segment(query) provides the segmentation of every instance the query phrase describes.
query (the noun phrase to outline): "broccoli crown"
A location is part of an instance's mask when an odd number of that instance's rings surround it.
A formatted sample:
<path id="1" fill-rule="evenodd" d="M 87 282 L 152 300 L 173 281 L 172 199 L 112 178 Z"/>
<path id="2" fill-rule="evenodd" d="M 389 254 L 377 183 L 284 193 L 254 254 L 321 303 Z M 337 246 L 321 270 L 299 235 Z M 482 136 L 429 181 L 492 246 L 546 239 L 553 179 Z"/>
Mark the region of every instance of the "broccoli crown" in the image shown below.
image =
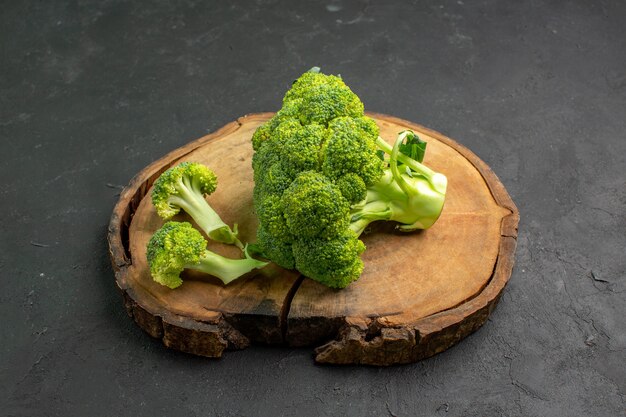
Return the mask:
<path id="1" fill-rule="evenodd" d="M 156 282 L 171 288 L 175 288 L 181 285 L 182 281 L 179 275 L 187 265 L 197 264 L 206 250 L 207 243 L 201 233 L 192 227 L 191 223 L 185 222 L 167 222 L 153 235 L 148 244 L 147 249 L 147 257 L 150 268 L 151 275 Z"/>
<path id="2" fill-rule="evenodd" d="M 334 182 L 350 172 L 358 175 L 366 185 L 374 183 L 382 174 L 383 162 L 377 155 L 376 141 L 379 131 L 375 121 L 364 115 L 362 102 L 345 84 L 339 77 L 311 72 L 307 72 L 298 79 L 284 97 L 283 106 L 271 119 L 259 127 L 253 135 L 252 141 L 255 152 L 253 159 L 255 186 L 263 189 L 263 193 L 280 194 L 286 190 L 285 182 L 290 183 L 300 171 L 321 171 Z"/>
<path id="3" fill-rule="evenodd" d="M 193 192 L 199 195 L 205 195 L 212 194 L 215 190 L 217 186 L 217 178 L 213 171 L 201 164 L 190 162 L 184 162 L 167 170 L 155 181 L 151 197 L 158 214 L 165 219 L 169 219 L 180 211 L 181 207 L 178 203 L 178 199 L 187 199 L 189 193 Z"/>
<path id="4" fill-rule="evenodd" d="M 430 227 L 441 214 L 448 179 L 421 164 L 427 144 L 411 131 L 401 131 L 393 147 L 379 137 L 379 129 L 374 120 L 364 115 L 363 104 L 340 77 L 322 74 L 315 68 L 297 79 L 283 98 L 283 106 L 272 118 L 258 128 L 253 135 L 254 204 L 260 224 L 257 234 L 258 246 L 263 254 L 283 267 L 296 268 L 305 275 L 330 287 L 343 288 L 360 276 L 364 266 L 359 255 L 366 249 L 358 237 L 372 221 L 398 221 L 400 230 L 409 231 Z"/>
<path id="5" fill-rule="evenodd" d="M 359 276 L 364 267 L 359 257 L 365 247 L 350 229 L 350 205 L 366 198 L 367 186 L 382 176 L 383 162 L 376 154 L 377 124 L 370 118 L 365 116 L 362 102 L 339 77 L 312 72 L 307 72 L 297 79 L 284 97 L 282 107 L 272 118 L 257 129 L 253 136 L 254 203 L 260 225 L 257 234 L 257 243 L 266 257 L 287 268 L 296 268 L 308 276 L 332 287 L 344 287 Z M 319 259 L 302 254 L 305 248 L 316 248 L 316 253 L 328 255 Z"/>

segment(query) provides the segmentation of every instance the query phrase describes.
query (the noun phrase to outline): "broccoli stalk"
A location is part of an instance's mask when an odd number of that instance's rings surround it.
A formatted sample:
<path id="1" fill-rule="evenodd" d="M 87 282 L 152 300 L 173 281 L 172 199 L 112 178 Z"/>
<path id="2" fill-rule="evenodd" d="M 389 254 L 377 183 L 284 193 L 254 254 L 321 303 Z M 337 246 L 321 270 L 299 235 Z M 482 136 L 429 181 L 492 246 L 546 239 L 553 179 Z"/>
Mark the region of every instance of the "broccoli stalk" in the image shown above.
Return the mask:
<path id="1" fill-rule="evenodd" d="M 262 268 L 269 263 L 254 259 L 248 253 L 247 248 L 244 248 L 245 259 L 233 259 L 224 257 L 206 249 L 199 258 L 198 263 L 189 263 L 185 264 L 184 268 L 194 270 L 214 276 L 222 280 L 223 284 L 228 284 L 243 275 L 255 269 Z"/>
<path id="2" fill-rule="evenodd" d="M 440 194 L 445 195 L 447 186 L 447 179 L 445 175 L 435 172 L 419 162 L 402 153 L 399 152 L 400 146 L 407 136 L 416 134 L 408 130 L 401 133 L 398 137 L 394 146 L 389 145 L 384 139 L 379 136 L 376 141 L 377 146 L 390 156 L 393 153 L 396 146 L 398 150 L 395 157 L 391 156 L 394 159 L 408 166 L 411 170 L 427 179 L 433 190 Z"/>
<path id="3" fill-rule="evenodd" d="M 210 251 L 206 247 L 207 243 L 201 233 L 195 229 L 187 222 L 168 222 L 151 237 L 147 247 L 147 256 L 151 274 L 155 281 L 172 289 L 178 287 L 183 283 L 180 274 L 184 269 L 194 270 L 217 277 L 225 284 L 229 283 L 254 269 L 265 267 L 267 263 L 251 258 L 244 248 L 245 259 L 233 259 L 227 258 Z"/>
<path id="4" fill-rule="evenodd" d="M 350 229 L 359 236 L 371 222 L 380 220 L 400 222 L 398 229 L 405 232 L 428 228 L 437 220 L 443 208 L 447 183 L 446 176 L 433 171 L 419 162 L 400 152 L 401 146 L 408 135 L 414 132 L 406 131 L 399 135 L 393 147 L 379 137 L 376 142 L 381 149 L 389 155 L 389 166 L 377 182 L 367 187 L 367 194 L 365 200 L 351 207 L 351 220 Z M 400 172 L 399 161 L 406 167 L 405 172 Z"/>
<path id="5" fill-rule="evenodd" d="M 212 239 L 221 242 L 231 244 L 235 243 L 238 247 L 243 247 L 241 243 L 237 238 L 237 227 L 235 224 L 234 231 L 226 224 L 204 198 L 199 182 L 189 177 L 183 176 L 176 183 L 177 194 L 169 196 L 168 203 L 179 207 L 192 217 L 201 229 Z"/>
<path id="6" fill-rule="evenodd" d="M 198 163 L 184 162 L 167 170 L 155 182 L 152 194 L 152 200 L 158 214 L 165 219 L 169 219 L 183 209 L 193 219 L 209 238 L 222 243 L 233 244 L 243 250 L 243 246 L 237 237 L 237 227 L 236 223 L 233 230 L 227 225 L 207 202 L 204 196 L 211 194 L 215 191 L 217 184 L 217 179 L 214 173 L 207 167 Z"/>

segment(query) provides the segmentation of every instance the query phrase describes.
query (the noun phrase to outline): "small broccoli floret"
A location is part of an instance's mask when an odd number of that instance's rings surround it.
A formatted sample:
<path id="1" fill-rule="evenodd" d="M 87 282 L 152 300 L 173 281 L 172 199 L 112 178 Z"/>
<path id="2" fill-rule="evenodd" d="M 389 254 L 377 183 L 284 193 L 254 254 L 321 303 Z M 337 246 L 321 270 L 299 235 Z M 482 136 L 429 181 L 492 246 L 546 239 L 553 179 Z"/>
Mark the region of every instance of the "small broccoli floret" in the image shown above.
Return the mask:
<path id="1" fill-rule="evenodd" d="M 236 226 L 234 231 L 222 221 L 220 217 L 207 202 L 204 196 L 212 194 L 215 190 L 217 185 L 217 177 L 209 168 L 199 163 L 184 162 L 167 170 L 155 181 L 151 197 L 158 214 L 165 219 L 169 219 L 182 209 L 192 217 L 209 238 L 223 243 L 234 244 L 243 249 L 243 246 L 237 237 Z"/>
<path id="2" fill-rule="evenodd" d="M 327 178 L 323 174 L 312 171 L 307 171 L 299 174 L 283 195 L 284 209 L 286 223 L 293 235 L 305 238 L 329 238 L 343 232 L 349 226 L 349 203 L 342 195 L 338 188 Z"/>
<path id="3" fill-rule="evenodd" d="M 363 116 L 365 117 L 353 118 L 353 119 L 356 124 L 361 131 L 367 136 L 375 141 L 379 135 L 379 128 L 375 121 L 371 117 Z"/>
<path id="4" fill-rule="evenodd" d="M 187 222 L 167 222 L 152 236 L 147 247 L 147 257 L 153 279 L 157 282 L 172 289 L 178 287 L 183 283 L 180 274 L 184 269 L 191 269 L 217 277 L 227 284 L 254 269 L 264 267 L 267 263 L 252 258 L 244 251 L 246 259 L 229 259 L 207 250 L 207 243 L 201 233 L 195 229 Z"/>
<path id="5" fill-rule="evenodd" d="M 254 175 L 255 186 L 262 182 L 263 179 L 270 167 L 280 161 L 280 146 L 268 144 L 265 146 L 261 146 L 253 155 L 252 160 L 252 164 Z M 259 129 L 263 128 L 263 124 Z"/>
<path id="6" fill-rule="evenodd" d="M 268 121 L 256 129 L 252 137 L 252 143 L 254 151 L 258 151 L 263 143 L 270 139 L 274 128 L 270 122 Z"/>
<path id="7" fill-rule="evenodd" d="M 266 171 L 263 175 L 259 175 L 260 177 L 258 184 L 260 191 L 265 195 L 282 195 L 285 190 L 289 187 L 292 182 L 294 177 L 290 172 L 282 161 L 279 161 L 268 167 Z"/>
<path id="8" fill-rule="evenodd" d="M 389 168 L 385 170 L 380 180 L 367 188 L 367 197 L 364 201 L 352 207 L 351 214 L 351 230 L 360 235 L 370 222 L 380 220 L 387 220 L 399 222 L 398 230 L 407 232 L 419 229 L 425 229 L 433 225 L 440 215 L 444 205 L 447 180 L 445 176 L 431 170 L 419 162 L 400 152 L 401 146 L 408 135 L 416 135 L 410 131 L 405 131 L 399 135 L 393 147 L 389 146 L 381 137 L 377 142 L 381 149 L 390 154 L 389 161 Z M 400 161 L 406 168 L 403 173 L 398 166 Z"/>
<path id="9" fill-rule="evenodd" d="M 364 265 L 359 255 L 366 249 L 364 243 L 358 239 L 356 234 L 347 229 L 344 233 L 332 239 L 317 239 L 299 240 L 294 243 L 294 255 L 297 269 L 305 275 L 310 278 L 332 288 L 344 288 L 352 282 L 358 279 L 362 272 Z"/>
<path id="10" fill-rule="evenodd" d="M 300 119 L 302 123 L 311 123 L 326 124 L 335 118 L 343 116 L 355 117 L 359 117 L 363 116 L 364 112 L 363 104 L 359 99 L 343 82 L 340 78 L 334 77 L 334 82 L 316 86 L 307 91 L 307 95 L 302 99 Z"/>

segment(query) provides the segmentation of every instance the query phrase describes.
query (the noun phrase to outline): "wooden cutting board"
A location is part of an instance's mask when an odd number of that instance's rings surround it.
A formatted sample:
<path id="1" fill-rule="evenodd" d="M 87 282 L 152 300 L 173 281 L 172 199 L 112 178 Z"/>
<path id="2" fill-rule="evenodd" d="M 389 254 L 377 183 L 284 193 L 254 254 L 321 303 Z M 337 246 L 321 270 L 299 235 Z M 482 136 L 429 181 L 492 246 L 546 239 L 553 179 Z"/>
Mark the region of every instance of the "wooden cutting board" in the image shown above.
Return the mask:
<path id="1" fill-rule="evenodd" d="M 330 289 L 300 275 L 272 264 L 225 286 L 216 278 L 185 272 L 183 286 L 172 290 L 151 281 L 146 259 L 146 245 L 150 237 L 165 222 L 156 215 L 150 200 L 151 185 L 164 170 L 182 161 L 201 162 L 211 167 L 218 176 L 218 190 L 207 199 L 227 224 L 238 223 L 241 241 L 254 242 L 257 223 L 252 207 L 251 136 L 256 128 L 271 117 L 271 113 L 247 115 L 213 133 L 181 147 L 143 169 L 123 191 L 112 215 L 108 235 L 110 251 L 117 285 L 122 292 L 127 311 L 142 329 L 171 348 L 207 357 L 220 357 L 224 350 L 245 348 L 252 343 L 285 344 L 292 346 L 315 346 L 315 360 L 322 363 L 385 365 L 414 362 L 445 350 L 480 327 L 494 308 L 510 276 L 513 264 L 519 217 L 517 209 L 502 184 L 488 166 L 469 150 L 443 135 L 410 122 L 379 114 L 368 114 L 378 122 L 382 137 L 391 142 L 401 130 L 412 129 L 429 143 L 424 164 L 448 177 L 447 199 L 440 219 L 431 229 L 406 234 L 395 231 L 391 223 L 376 224 L 362 238 L 367 247 L 363 257 L 365 268 L 360 279 L 343 290 Z M 227 256 L 239 257 L 238 249 L 210 241 L 210 249 Z M 175 219 L 191 221 L 184 213 Z"/>

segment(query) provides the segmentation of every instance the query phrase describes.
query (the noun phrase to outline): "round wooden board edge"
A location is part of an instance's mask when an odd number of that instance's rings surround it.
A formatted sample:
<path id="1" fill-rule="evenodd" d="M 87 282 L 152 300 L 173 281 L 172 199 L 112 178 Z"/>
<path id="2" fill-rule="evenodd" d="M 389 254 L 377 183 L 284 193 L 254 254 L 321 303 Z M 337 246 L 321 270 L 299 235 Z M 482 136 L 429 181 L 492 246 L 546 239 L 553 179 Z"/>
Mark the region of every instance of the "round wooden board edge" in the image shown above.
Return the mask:
<path id="1" fill-rule="evenodd" d="M 366 321 L 347 317 L 330 325 L 336 332 L 337 338 L 315 349 L 315 360 L 320 363 L 345 364 L 362 364 L 382 366 L 414 362 L 445 350 L 476 330 L 484 323 L 495 306 L 511 274 L 514 261 L 519 213 L 503 185 L 492 170 L 470 150 L 444 135 L 415 123 L 391 116 L 368 112 L 369 116 L 393 123 L 401 124 L 425 133 L 454 148 L 479 170 L 498 205 L 510 210 L 510 214 L 502 218 L 500 247 L 493 274 L 487 284 L 477 295 L 455 307 L 404 325 L 397 325 L 383 316 Z M 142 199 L 159 175 L 176 161 L 210 141 L 236 131 L 246 121 L 252 119 L 266 120 L 274 113 L 266 112 L 245 115 L 213 132 L 172 151 L 149 165 L 138 173 L 123 190 L 111 216 L 108 231 L 109 252 L 118 288 L 122 293 L 127 312 L 141 328 L 153 337 L 161 339 L 166 346 L 185 352 L 208 357 L 220 357 L 225 349 L 240 349 L 248 346 L 251 342 L 228 322 L 224 314 L 217 314 L 212 321 L 200 321 L 157 308 L 136 298 L 133 290 L 128 286 L 126 276 L 132 261 L 128 249 L 128 230 L 134 213 Z"/>

